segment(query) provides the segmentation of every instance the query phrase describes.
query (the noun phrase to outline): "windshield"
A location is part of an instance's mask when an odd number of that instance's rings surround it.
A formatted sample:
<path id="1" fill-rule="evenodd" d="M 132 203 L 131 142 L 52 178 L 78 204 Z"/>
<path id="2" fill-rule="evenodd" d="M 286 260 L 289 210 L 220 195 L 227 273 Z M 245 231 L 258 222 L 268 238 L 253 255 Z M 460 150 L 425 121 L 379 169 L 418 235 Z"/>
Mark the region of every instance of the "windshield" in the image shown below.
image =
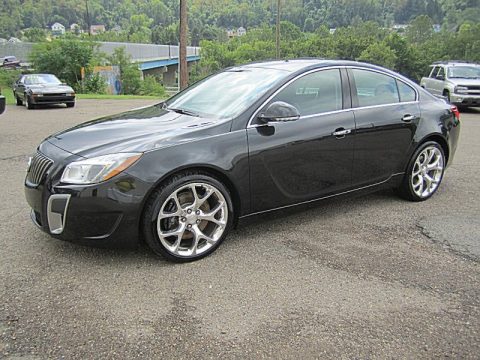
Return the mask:
<path id="1" fill-rule="evenodd" d="M 55 76 L 50 74 L 42 74 L 40 75 L 31 75 L 25 76 L 24 83 L 27 85 L 45 85 L 43 84 L 52 85 L 57 85 L 61 84 L 60 80 Z"/>
<path id="2" fill-rule="evenodd" d="M 170 110 L 192 115 L 210 117 L 221 119 L 233 118 L 241 113 L 266 92 L 275 83 L 289 74 L 284 71 L 274 69 L 258 68 L 249 68 L 247 69 L 233 69 L 222 72 L 212 76 L 194 85 L 182 93 L 167 101 L 166 106 Z"/>
<path id="3" fill-rule="evenodd" d="M 448 70 L 448 77 L 451 78 L 459 78 L 476 79 L 480 78 L 480 66 L 456 66 L 454 67 L 450 67 Z"/>

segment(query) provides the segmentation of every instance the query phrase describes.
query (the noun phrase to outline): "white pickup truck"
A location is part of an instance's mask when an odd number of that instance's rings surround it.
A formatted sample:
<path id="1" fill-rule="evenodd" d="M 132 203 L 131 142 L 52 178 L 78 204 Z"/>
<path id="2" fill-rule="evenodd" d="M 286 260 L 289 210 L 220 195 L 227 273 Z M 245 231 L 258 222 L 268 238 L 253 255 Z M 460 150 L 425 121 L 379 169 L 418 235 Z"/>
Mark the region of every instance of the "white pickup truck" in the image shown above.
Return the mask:
<path id="1" fill-rule="evenodd" d="M 420 85 L 434 95 L 440 97 L 444 97 L 451 103 L 461 107 L 480 106 L 480 65 L 472 63 L 453 61 L 448 62 L 437 62 L 431 65 L 431 70 L 429 76 L 421 79 Z"/>

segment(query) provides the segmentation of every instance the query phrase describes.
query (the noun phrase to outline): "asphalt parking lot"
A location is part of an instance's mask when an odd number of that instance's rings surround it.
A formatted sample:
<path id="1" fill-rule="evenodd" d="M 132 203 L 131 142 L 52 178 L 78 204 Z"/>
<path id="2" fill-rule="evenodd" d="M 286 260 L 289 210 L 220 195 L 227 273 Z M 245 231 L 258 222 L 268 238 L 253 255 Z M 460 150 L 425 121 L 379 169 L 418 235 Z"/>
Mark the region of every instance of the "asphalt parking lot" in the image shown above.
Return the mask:
<path id="1" fill-rule="evenodd" d="M 95 117 L 149 104 L 151 101 L 116 101 L 80 100 L 74 109 L 52 108 L 31 111 L 10 105 L 0 120 L 0 359 L 65 359 L 244 358 L 450 358 L 478 359 L 480 352 L 480 188 L 478 178 L 480 167 L 480 109 L 471 110 L 461 115 L 462 131 L 455 160 L 448 170 L 437 194 L 427 202 L 412 203 L 401 200 L 389 191 L 348 199 L 331 200 L 317 205 L 261 217 L 240 225 L 213 255 L 195 263 L 174 265 L 158 258 L 143 246 L 134 250 L 88 248 L 55 240 L 37 230 L 30 221 L 29 209 L 22 192 L 27 159 L 41 140 L 49 134 Z"/>

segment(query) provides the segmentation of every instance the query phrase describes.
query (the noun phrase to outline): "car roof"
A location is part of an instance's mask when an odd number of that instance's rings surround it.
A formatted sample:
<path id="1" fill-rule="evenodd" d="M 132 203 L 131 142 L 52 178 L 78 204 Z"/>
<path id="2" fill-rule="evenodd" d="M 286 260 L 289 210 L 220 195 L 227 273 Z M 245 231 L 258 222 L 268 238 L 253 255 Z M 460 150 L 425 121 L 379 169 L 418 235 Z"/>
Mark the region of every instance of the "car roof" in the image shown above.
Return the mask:
<path id="1" fill-rule="evenodd" d="M 480 66 L 480 64 L 474 62 L 462 61 L 457 60 L 454 60 L 450 61 L 443 61 L 435 62 L 431 65 L 429 66 L 436 66 L 440 65 L 451 66 L 466 66 L 464 65 L 473 66 Z"/>
<path id="2" fill-rule="evenodd" d="M 303 58 L 305 59 L 282 60 L 263 61 L 250 63 L 245 65 L 235 66 L 233 69 L 266 68 L 279 70 L 289 72 L 291 73 L 303 70 L 332 66 L 357 66 L 366 68 L 388 70 L 367 63 L 345 60 L 324 59 L 316 58 Z"/>

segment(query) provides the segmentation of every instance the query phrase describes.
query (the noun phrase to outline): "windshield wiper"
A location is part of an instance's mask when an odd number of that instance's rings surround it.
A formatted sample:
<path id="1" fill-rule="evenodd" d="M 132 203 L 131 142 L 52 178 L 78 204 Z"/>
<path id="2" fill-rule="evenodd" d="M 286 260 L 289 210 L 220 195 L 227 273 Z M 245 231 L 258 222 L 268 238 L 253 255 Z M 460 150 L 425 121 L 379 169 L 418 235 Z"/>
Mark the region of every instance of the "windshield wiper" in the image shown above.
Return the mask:
<path id="1" fill-rule="evenodd" d="M 195 117 L 199 117 L 199 115 L 198 114 L 191 111 L 179 108 L 172 108 L 168 107 L 165 109 L 172 111 L 182 114 L 191 116 Z"/>

